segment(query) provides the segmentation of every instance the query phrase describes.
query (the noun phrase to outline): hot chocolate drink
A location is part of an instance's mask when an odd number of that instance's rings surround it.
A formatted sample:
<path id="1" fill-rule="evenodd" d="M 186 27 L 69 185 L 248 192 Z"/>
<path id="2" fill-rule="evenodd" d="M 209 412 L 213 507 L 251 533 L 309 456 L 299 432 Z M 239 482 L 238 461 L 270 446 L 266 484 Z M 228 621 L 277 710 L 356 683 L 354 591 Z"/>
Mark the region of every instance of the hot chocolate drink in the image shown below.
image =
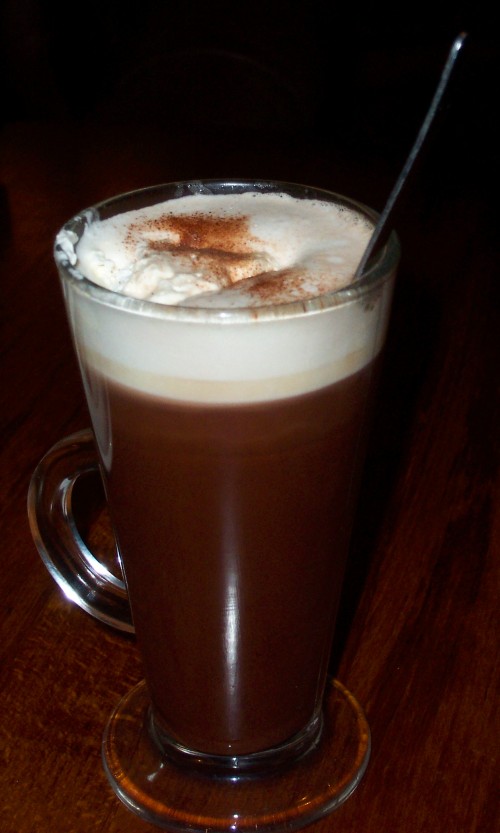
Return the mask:
<path id="1" fill-rule="evenodd" d="M 309 194 L 295 186 L 193 183 L 159 203 L 149 191 L 142 207 L 127 213 L 127 197 L 118 216 L 85 215 L 58 237 L 57 255 L 74 278 L 64 289 L 101 461 L 107 495 L 123 563 L 157 731 L 163 743 L 207 755 L 242 756 L 283 745 L 306 731 L 317 735 L 330 643 L 347 548 L 374 370 L 383 342 L 391 291 L 392 270 L 386 270 L 368 285 L 351 280 L 373 225 L 369 213 L 329 194 Z"/>
<path id="2" fill-rule="evenodd" d="M 113 455 L 106 468 L 107 491 L 126 568 L 131 603 L 157 721 L 171 738 L 191 748 L 215 754 L 238 755 L 276 746 L 301 731 L 315 713 L 318 691 L 323 684 L 350 529 L 354 484 L 358 470 L 365 415 L 372 379 L 371 365 L 339 382 L 303 395 L 245 404 L 194 404 L 133 392 L 128 387 L 88 374 L 91 386 L 106 392 Z"/>

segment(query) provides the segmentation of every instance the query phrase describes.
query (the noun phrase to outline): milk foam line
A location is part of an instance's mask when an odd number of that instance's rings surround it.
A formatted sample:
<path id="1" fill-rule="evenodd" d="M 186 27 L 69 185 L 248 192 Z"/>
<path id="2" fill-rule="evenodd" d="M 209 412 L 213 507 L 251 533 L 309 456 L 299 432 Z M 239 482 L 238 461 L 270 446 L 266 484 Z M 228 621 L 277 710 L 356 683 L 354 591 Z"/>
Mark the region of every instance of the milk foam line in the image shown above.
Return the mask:
<path id="1" fill-rule="evenodd" d="M 101 356 L 87 354 L 83 360 L 86 365 L 112 381 L 130 389 L 164 399 L 202 404 L 238 404 L 254 402 L 265 402 L 312 392 L 349 376 L 366 366 L 372 357 L 356 354 L 346 357 L 343 367 L 329 365 L 306 372 L 285 377 L 268 377 L 264 379 L 240 381 L 190 379 L 155 375 L 145 372 L 134 372 L 131 368 L 108 361 Z"/>
<path id="2" fill-rule="evenodd" d="M 258 319 L 221 325 L 213 322 L 169 321 L 167 328 L 161 319 L 142 317 L 93 302 L 84 296 L 68 294 L 67 303 L 80 362 L 113 381 L 145 393 L 177 400 L 205 403 L 256 402 L 303 394 L 338 381 L 362 369 L 378 354 L 384 341 L 391 289 L 389 281 L 372 294 L 371 303 L 352 302 L 315 314 L 306 313 L 289 318 L 262 321 Z"/>

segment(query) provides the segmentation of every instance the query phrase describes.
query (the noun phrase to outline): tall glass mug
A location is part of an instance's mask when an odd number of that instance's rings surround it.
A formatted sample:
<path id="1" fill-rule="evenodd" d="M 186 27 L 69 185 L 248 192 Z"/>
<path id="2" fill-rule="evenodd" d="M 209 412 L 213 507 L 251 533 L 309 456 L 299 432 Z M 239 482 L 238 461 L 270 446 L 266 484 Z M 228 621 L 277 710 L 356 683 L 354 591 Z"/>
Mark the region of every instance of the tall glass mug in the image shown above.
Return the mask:
<path id="1" fill-rule="evenodd" d="M 108 624 L 135 631 L 146 678 L 127 694 L 112 715 L 103 739 L 103 764 L 114 791 L 130 809 L 157 825 L 180 830 L 274 830 L 299 828 L 331 811 L 354 791 L 366 767 L 370 748 L 368 725 L 357 701 L 339 682 L 327 680 L 327 667 L 348 544 L 373 384 L 385 334 L 399 249 L 395 236 L 361 276 L 345 288 L 311 299 L 246 308 L 204 308 L 141 301 L 98 286 L 80 273 L 63 245 L 56 246 L 56 260 L 94 431 L 64 439 L 47 454 L 32 477 L 28 511 L 34 539 L 45 563 L 68 597 Z M 64 229 L 75 242 L 93 221 L 201 191 L 214 193 L 279 192 L 305 202 L 319 199 L 351 208 L 374 221 L 373 211 L 332 193 L 285 183 L 209 181 L 162 186 L 119 196 L 74 217 Z M 72 488 L 82 474 L 100 467 L 125 581 L 121 581 L 82 543 L 72 515 Z"/>

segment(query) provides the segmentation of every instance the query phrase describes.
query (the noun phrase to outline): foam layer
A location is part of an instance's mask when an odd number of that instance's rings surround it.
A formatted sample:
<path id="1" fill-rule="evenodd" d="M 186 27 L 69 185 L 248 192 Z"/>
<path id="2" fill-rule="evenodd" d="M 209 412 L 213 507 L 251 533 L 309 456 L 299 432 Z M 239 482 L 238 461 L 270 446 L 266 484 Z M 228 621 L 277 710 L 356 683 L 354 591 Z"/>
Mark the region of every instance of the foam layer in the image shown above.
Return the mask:
<path id="1" fill-rule="evenodd" d="M 333 203 L 294 199 L 285 194 L 251 194 L 186 197 L 104 221 L 89 222 L 79 243 L 66 232 L 57 240 L 64 251 L 58 263 L 64 276 L 66 258 L 93 281 L 131 292 L 131 285 L 146 287 L 146 280 L 169 264 L 174 274 L 158 280 L 148 299 L 158 303 L 132 306 L 119 294 L 116 304 L 94 298 L 89 285 L 77 280 L 63 281 L 67 306 L 81 365 L 138 391 L 172 399 L 204 403 L 230 403 L 263 401 L 302 394 L 336 382 L 358 371 L 375 358 L 383 344 L 393 282 L 387 280 L 360 298 L 313 310 L 298 305 L 289 313 L 275 315 L 269 304 L 311 297 L 348 284 L 371 229 L 370 220 Z M 106 403 L 97 401 L 103 392 L 87 380 L 87 394 L 96 414 L 100 409 L 105 419 Z M 224 308 L 250 306 L 249 314 L 215 314 L 211 306 Z M 138 251 L 143 251 L 143 264 L 125 279 L 133 263 L 139 264 Z M 178 305 L 163 303 L 173 293 Z"/>
<path id="2" fill-rule="evenodd" d="M 84 275 L 101 286 L 137 298 L 165 304 L 186 304 L 207 307 L 250 307 L 314 297 L 347 286 L 371 234 L 372 225 L 364 216 L 347 208 L 316 200 L 299 200 L 284 194 L 248 192 L 241 194 L 198 194 L 173 200 L 89 224 L 76 248 L 76 266 Z"/>

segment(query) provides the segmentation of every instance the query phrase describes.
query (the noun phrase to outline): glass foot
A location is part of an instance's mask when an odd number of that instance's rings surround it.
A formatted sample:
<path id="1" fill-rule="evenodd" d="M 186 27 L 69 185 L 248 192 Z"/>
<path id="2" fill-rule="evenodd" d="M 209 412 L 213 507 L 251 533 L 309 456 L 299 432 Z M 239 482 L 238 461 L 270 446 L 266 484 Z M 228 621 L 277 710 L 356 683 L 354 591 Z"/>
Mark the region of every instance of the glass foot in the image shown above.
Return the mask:
<path id="1" fill-rule="evenodd" d="M 370 732 L 363 711 L 353 696 L 337 680 L 328 681 L 324 704 L 324 725 L 320 741 L 316 747 L 297 761 L 267 775 L 233 776 L 215 776 L 175 764 L 165 756 L 151 739 L 148 729 L 149 698 L 145 683 L 141 682 L 124 697 L 110 718 L 103 740 L 103 763 L 108 778 L 117 795 L 127 807 L 145 820 L 164 828 L 182 831 L 248 831 L 273 831 L 298 829 L 331 812 L 350 796 L 357 786 L 366 768 L 370 753 Z"/>

